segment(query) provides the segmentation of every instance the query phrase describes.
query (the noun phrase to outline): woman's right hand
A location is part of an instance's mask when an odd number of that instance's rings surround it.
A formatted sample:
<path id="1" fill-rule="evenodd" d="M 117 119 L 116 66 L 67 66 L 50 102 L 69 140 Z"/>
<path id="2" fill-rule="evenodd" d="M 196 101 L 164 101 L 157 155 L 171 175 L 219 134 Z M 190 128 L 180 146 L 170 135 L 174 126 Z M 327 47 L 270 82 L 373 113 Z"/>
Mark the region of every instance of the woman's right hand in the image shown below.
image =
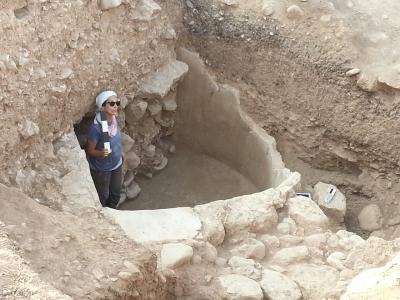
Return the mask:
<path id="1" fill-rule="evenodd" d="M 102 151 L 101 149 L 102 156 L 100 156 L 104 158 L 108 157 L 108 156 L 111 152 L 111 151 L 104 149 Z"/>

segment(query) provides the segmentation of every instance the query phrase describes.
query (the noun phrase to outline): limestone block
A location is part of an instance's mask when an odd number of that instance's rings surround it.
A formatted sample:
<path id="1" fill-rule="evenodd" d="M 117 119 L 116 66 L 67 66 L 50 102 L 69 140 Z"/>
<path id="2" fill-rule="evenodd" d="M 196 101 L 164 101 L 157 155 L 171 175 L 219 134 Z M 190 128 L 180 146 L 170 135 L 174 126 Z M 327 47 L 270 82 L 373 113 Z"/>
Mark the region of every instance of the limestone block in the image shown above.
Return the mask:
<path id="1" fill-rule="evenodd" d="M 81 149 L 78 141 L 73 131 L 61 137 L 59 144 L 59 149 L 56 156 L 64 162 L 64 168 L 69 172 L 61 178 L 60 184 L 62 188 L 61 192 L 65 196 L 71 207 L 100 207 L 100 202 L 90 173 L 90 169 L 86 157 L 86 153 Z"/>
<path id="2" fill-rule="evenodd" d="M 122 132 L 121 133 L 121 142 L 124 153 L 129 153 L 133 146 L 134 146 L 135 142 L 130 136 Z"/>
<path id="3" fill-rule="evenodd" d="M 119 6 L 122 4 L 122 0 L 99 0 L 98 3 L 99 6 L 102 11 L 107 10 L 118 7 Z"/>
<path id="4" fill-rule="evenodd" d="M 329 298 L 339 279 L 339 272 L 333 268 L 328 266 L 311 264 L 298 264 L 288 267 L 288 271 L 287 275 L 298 284 L 302 291 L 304 299 L 320 299 Z"/>
<path id="5" fill-rule="evenodd" d="M 255 232 L 266 231 L 276 225 L 278 220 L 278 216 L 273 203 L 276 195 L 275 191 L 270 189 L 265 192 L 257 193 L 250 195 L 233 198 L 228 201 L 227 216 L 225 220 L 224 225 L 227 234 L 231 235 L 243 231 Z"/>
<path id="6" fill-rule="evenodd" d="M 129 168 L 132 170 L 136 169 L 140 164 L 140 159 L 134 151 L 130 151 L 125 153 L 125 158 L 127 162 Z"/>
<path id="7" fill-rule="evenodd" d="M 400 295 L 399 277 L 400 269 L 400 257 L 398 254 L 393 260 L 387 263 L 384 267 L 366 270 L 357 275 L 348 286 L 346 292 L 341 296 L 340 300 L 374 299 L 398 299 L 398 295 Z"/>
<path id="8" fill-rule="evenodd" d="M 285 248 L 280 250 L 276 252 L 272 258 L 272 262 L 273 264 L 282 265 L 289 265 L 296 262 L 300 262 L 309 259 L 310 254 L 308 248 L 305 246 L 297 246 L 295 247 Z"/>
<path id="9" fill-rule="evenodd" d="M 152 0 L 140 0 L 136 9 L 130 18 L 133 20 L 142 21 L 148 22 L 157 17 L 158 13 L 162 10 L 160 6 L 155 2 Z"/>
<path id="10" fill-rule="evenodd" d="M 346 199 L 344 195 L 335 186 L 321 182 L 318 182 L 314 187 L 314 193 L 313 195 L 314 199 L 325 213 L 333 218 L 339 222 L 344 222 L 344 217 L 346 213 Z M 324 199 L 330 188 L 336 188 L 336 192 L 331 202 L 325 203 Z"/>
<path id="11" fill-rule="evenodd" d="M 292 5 L 288 7 L 286 11 L 287 17 L 290 19 L 300 19 L 304 16 L 304 12 L 303 11 L 299 6 L 295 5 Z"/>
<path id="12" fill-rule="evenodd" d="M 333 252 L 328 256 L 326 260 L 329 265 L 340 271 L 346 269 L 346 268 L 344 265 L 344 263 L 346 259 L 346 254 L 345 254 L 342 252 Z"/>
<path id="13" fill-rule="evenodd" d="M 27 119 L 24 119 L 18 126 L 18 131 L 24 139 L 26 139 L 39 134 L 40 130 L 37 124 Z"/>
<path id="14" fill-rule="evenodd" d="M 132 181 L 130 185 L 127 187 L 126 191 L 126 195 L 128 199 L 133 199 L 137 197 L 141 191 L 141 189 L 139 185 L 134 181 Z"/>
<path id="15" fill-rule="evenodd" d="M 318 233 L 305 237 L 304 240 L 305 243 L 308 247 L 323 248 L 327 243 L 328 236 L 324 233 Z"/>
<path id="16" fill-rule="evenodd" d="M 300 197 L 290 198 L 288 201 L 288 206 L 289 216 L 294 219 L 296 223 L 302 227 L 307 231 L 314 231 L 320 229 L 325 229 L 328 224 L 328 219 L 326 216 L 314 201 L 306 197 L 298 196 Z"/>
<path id="17" fill-rule="evenodd" d="M 105 209 L 105 214 L 121 226 L 128 237 L 138 242 L 152 242 L 173 241 L 187 239 L 194 239 L 201 238 L 201 222 L 199 218 L 194 212 L 192 208 L 172 208 L 170 209 L 149 210 L 129 211 L 125 211 L 109 209 Z"/>
<path id="18" fill-rule="evenodd" d="M 147 106 L 148 108 L 148 103 L 144 101 L 137 101 L 139 102 L 129 104 L 126 108 L 125 111 L 125 118 L 127 123 L 131 125 L 133 125 L 136 123 L 141 119 L 142 119 L 146 112 Z"/>
<path id="19" fill-rule="evenodd" d="M 372 231 L 377 230 L 381 228 L 383 224 L 383 216 L 381 211 L 378 205 L 374 204 L 370 204 L 372 205 L 368 205 L 363 208 L 358 216 L 358 219 L 361 229 L 369 231 Z"/>
<path id="20" fill-rule="evenodd" d="M 284 235 L 280 237 L 279 238 L 280 244 L 282 248 L 284 248 L 294 246 L 300 244 L 303 240 L 303 238 L 301 237 L 290 235 Z"/>
<path id="21" fill-rule="evenodd" d="M 203 237 L 208 241 L 215 246 L 219 245 L 224 241 L 225 235 L 225 230 L 222 221 L 225 217 L 226 213 L 225 209 L 226 201 L 214 201 L 214 202 L 202 205 L 195 206 L 194 210 L 199 216 L 203 224 L 202 229 Z"/>
<path id="22" fill-rule="evenodd" d="M 164 244 L 161 251 L 161 265 L 163 269 L 167 268 L 174 269 L 186 264 L 189 263 L 193 255 L 193 251 L 192 247 L 184 244 L 178 243 L 171 243 L 167 244 Z"/>
<path id="23" fill-rule="evenodd" d="M 231 268 L 233 273 L 235 274 L 242 275 L 254 280 L 260 280 L 261 278 L 261 266 L 257 267 L 257 265 L 254 260 L 236 256 L 234 256 L 229 259 L 228 264 Z"/>
<path id="24" fill-rule="evenodd" d="M 232 255 L 239 256 L 246 258 L 262 259 L 266 256 L 265 255 L 266 252 L 264 243 L 261 242 L 255 239 L 250 238 L 250 239 L 245 240 L 243 244 L 238 247 L 231 250 Z"/>
<path id="25" fill-rule="evenodd" d="M 278 237 L 272 235 L 264 234 L 265 235 L 261 235 L 258 239 L 262 242 L 263 242 L 266 247 L 266 252 L 268 248 L 268 250 L 275 249 L 280 247 L 280 242 Z"/>
<path id="26" fill-rule="evenodd" d="M 299 288 L 295 282 L 288 277 L 278 272 L 270 270 L 264 270 L 262 274 L 262 280 L 260 281 L 260 285 L 264 293 L 265 299 L 276 300 L 298 300 L 302 299 L 302 294 Z"/>
<path id="27" fill-rule="evenodd" d="M 244 276 L 240 275 L 233 274 L 231 275 L 223 275 L 216 278 L 214 285 L 218 294 L 222 299 L 231 300 L 263 300 L 263 295 L 262 290 L 257 282 Z"/>
<path id="28" fill-rule="evenodd" d="M 347 251 L 349 251 L 356 248 L 363 248 L 366 246 L 366 242 L 364 239 L 352 232 L 349 232 L 345 230 L 340 230 L 335 234 L 338 238 L 338 245 Z"/>
<path id="29" fill-rule="evenodd" d="M 142 85 L 140 93 L 142 97 L 149 98 L 164 98 L 174 86 L 178 82 L 181 80 L 188 71 L 188 65 L 182 62 L 176 60 L 167 64 L 162 67 L 156 72 L 147 77 Z"/>

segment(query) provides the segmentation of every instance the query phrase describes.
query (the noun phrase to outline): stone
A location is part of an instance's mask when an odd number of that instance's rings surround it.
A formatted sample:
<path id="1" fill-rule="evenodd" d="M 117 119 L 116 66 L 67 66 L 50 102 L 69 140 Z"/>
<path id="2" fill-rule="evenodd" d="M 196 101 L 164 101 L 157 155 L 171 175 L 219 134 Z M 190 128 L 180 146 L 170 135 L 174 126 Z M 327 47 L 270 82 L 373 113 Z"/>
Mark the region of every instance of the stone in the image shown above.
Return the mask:
<path id="1" fill-rule="evenodd" d="M 118 202 L 116 208 L 119 208 L 120 204 L 121 205 L 126 201 L 127 197 L 126 193 L 125 192 L 121 192 L 119 201 Z"/>
<path id="2" fill-rule="evenodd" d="M 123 152 L 126 153 L 130 152 L 135 143 L 135 141 L 128 135 L 122 132 L 121 133 L 121 141 Z"/>
<path id="3" fill-rule="evenodd" d="M 122 0 L 99 0 L 98 2 L 100 9 L 104 11 L 107 10 L 118 7 L 119 6 L 122 4 Z"/>
<path id="4" fill-rule="evenodd" d="M 294 246 L 300 244 L 303 240 L 303 238 L 301 237 L 290 235 L 284 235 L 280 237 L 279 238 L 280 244 L 282 248 L 284 248 Z"/>
<path id="5" fill-rule="evenodd" d="M 130 17 L 133 20 L 139 21 L 143 21 L 147 22 L 152 20 L 156 18 L 162 9 L 155 1 L 151 0 L 140 0 L 134 12 Z"/>
<path id="6" fill-rule="evenodd" d="M 274 14 L 275 10 L 272 5 L 271 3 L 265 3 L 262 8 L 262 13 L 266 16 L 270 16 Z"/>
<path id="7" fill-rule="evenodd" d="M 361 74 L 357 81 L 357 86 L 361 89 L 368 92 L 376 92 L 378 89 L 378 82 L 377 78 L 373 75 L 370 75 L 365 73 L 361 73 Z"/>
<path id="8" fill-rule="evenodd" d="M 286 11 L 287 18 L 292 19 L 300 19 L 304 16 L 304 12 L 303 11 L 299 6 L 295 5 L 292 5 L 288 7 Z"/>
<path id="9" fill-rule="evenodd" d="M 126 281 L 130 280 L 130 279 L 132 275 L 130 272 L 127 272 L 123 271 L 118 273 L 118 277 L 123 280 L 127 280 Z"/>
<path id="10" fill-rule="evenodd" d="M 241 0 L 221 0 L 222 3 L 228 6 L 230 6 L 234 7 L 239 5 L 240 1 Z"/>
<path id="11" fill-rule="evenodd" d="M 215 246 L 219 245 L 224 241 L 225 235 L 225 231 L 224 226 L 222 222 L 225 218 L 226 213 L 225 208 L 225 202 L 220 200 L 221 201 L 216 201 L 206 204 L 195 206 L 194 210 L 201 220 L 203 224 L 202 228 L 202 232 L 204 239 L 208 241 Z"/>
<path id="12" fill-rule="evenodd" d="M 61 80 L 63 80 L 73 77 L 73 70 L 69 68 L 66 68 L 62 69 L 58 77 Z"/>
<path id="13" fill-rule="evenodd" d="M 322 182 L 318 182 L 314 187 L 314 191 L 313 195 L 314 199 L 326 214 L 334 219 L 338 222 L 342 223 L 344 221 L 344 217 L 346 213 L 346 197 L 340 191 L 336 186 L 328 184 Z M 336 189 L 336 192 L 332 200 L 328 203 L 325 202 L 325 197 L 331 188 Z"/>
<path id="14" fill-rule="evenodd" d="M 177 103 L 175 97 L 168 97 L 162 100 L 162 106 L 163 110 L 168 111 L 176 111 L 177 109 Z"/>
<path id="15" fill-rule="evenodd" d="M 280 247 L 280 242 L 278 237 L 272 235 L 264 234 L 265 235 L 261 235 L 258 239 L 262 242 L 263 242 L 266 247 L 266 249 L 275 249 Z"/>
<path id="16" fill-rule="evenodd" d="M 254 260 L 236 256 L 234 256 L 229 259 L 228 264 L 231 268 L 233 273 L 235 274 L 242 275 L 254 280 L 260 280 L 261 278 L 261 272 L 260 268 L 257 268 Z"/>
<path id="17" fill-rule="evenodd" d="M 372 299 L 397 299 L 400 294 L 399 280 L 400 262 L 400 256 L 398 255 L 384 266 L 379 268 L 369 269 L 362 272 L 355 276 L 347 287 L 345 293 L 341 296 L 340 300 Z"/>
<path id="18" fill-rule="evenodd" d="M 340 271 L 346 269 L 346 268 L 344 265 L 344 263 L 346 259 L 346 255 L 342 252 L 333 252 L 327 257 L 326 262 L 331 266 Z"/>
<path id="19" fill-rule="evenodd" d="M 227 211 L 228 213 L 224 221 L 225 232 L 230 235 L 243 231 L 254 232 L 266 231 L 276 225 L 278 220 L 278 216 L 273 203 L 275 197 L 279 197 L 276 191 L 271 189 L 264 192 L 234 198 L 227 200 L 228 206 Z"/>
<path id="20" fill-rule="evenodd" d="M 288 277 L 278 272 L 270 270 L 264 270 L 262 274 L 262 279 L 260 283 L 261 288 L 263 291 L 265 299 L 274 300 L 298 300 L 302 299 L 302 295 L 301 291 L 296 283 Z"/>
<path id="21" fill-rule="evenodd" d="M 273 264 L 282 265 L 289 265 L 298 262 L 304 261 L 309 259 L 310 255 L 308 248 L 305 246 L 297 246 L 295 247 L 285 248 L 280 250 L 276 252 L 272 258 L 272 262 Z"/>
<path id="22" fill-rule="evenodd" d="M 75 133 L 72 131 L 60 137 L 58 144 L 58 150 L 56 153 L 57 157 L 63 162 L 66 173 L 60 180 L 61 192 L 65 197 L 70 207 L 75 207 L 80 209 L 83 207 L 94 207 L 96 208 L 101 206 L 96 189 L 93 182 L 90 172 L 89 164 L 88 164 L 85 151 L 81 149 Z"/>
<path id="23" fill-rule="evenodd" d="M 240 275 L 233 274 L 231 275 L 223 275 L 216 278 L 214 284 L 216 288 L 217 293 L 222 299 L 231 300 L 263 300 L 263 295 L 262 290 L 257 282 L 244 276 Z"/>
<path id="24" fill-rule="evenodd" d="M 216 266 L 221 267 L 221 268 L 226 266 L 227 264 L 227 260 L 225 258 L 221 257 L 217 257 L 217 258 L 215 262 Z"/>
<path id="25" fill-rule="evenodd" d="M 309 247 L 322 248 L 327 244 L 327 235 L 324 233 L 317 233 L 319 234 L 315 234 L 305 237 L 304 240 L 305 244 Z"/>
<path id="26" fill-rule="evenodd" d="M 199 236 L 201 236 L 201 230 L 202 224 L 197 214 L 195 214 L 192 208 L 178 207 L 180 208 L 176 208 L 153 210 L 124 211 L 105 208 L 105 214 L 118 224 L 119 224 L 128 237 L 139 243 L 171 241 L 172 240 L 180 240 L 195 239 Z"/>
<path id="27" fill-rule="evenodd" d="M 128 104 L 125 110 L 125 114 L 126 116 L 125 118 L 127 123 L 133 125 L 143 118 L 146 112 L 147 106 L 148 108 L 148 103 L 144 101 L 139 101 L 135 103 Z"/>
<path id="28" fill-rule="evenodd" d="M 28 120 L 29 119 L 25 119 L 19 124 L 18 125 L 18 131 L 24 139 L 27 139 L 40 133 L 40 130 L 37 124 L 32 121 Z"/>
<path id="29" fill-rule="evenodd" d="M 360 225 L 360 228 L 367 231 L 371 231 L 378 230 L 382 228 L 383 222 L 383 216 L 381 211 L 378 205 L 374 204 L 372 204 L 364 207 L 361 211 L 358 216 L 358 220 Z"/>
<path id="30" fill-rule="evenodd" d="M 238 247 L 231 250 L 232 255 L 239 256 L 246 258 L 251 258 L 258 259 L 260 260 L 264 258 L 266 252 L 264 243 L 261 242 L 255 239 L 250 238 L 250 239 L 245 240 L 243 244 Z"/>
<path id="31" fill-rule="evenodd" d="M 351 77 L 357 75 L 361 72 L 361 70 L 357 68 L 354 68 L 346 72 L 346 76 L 349 77 Z"/>
<path id="32" fill-rule="evenodd" d="M 131 170 L 135 170 L 140 164 L 140 159 L 134 151 L 128 151 L 130 152 L 125 152 L 125 158 L 127 162 L 128 166 Z"/>
<path id="33" fill-rule="evenodd" d="M 124 177 L 123 186 L 123 187 L 127 187 L 131 184 L 135 177 L 132 171 L 128 170 L 130 171 L 127 171 Z"/>
<path id="34" fill-rule="evenodd" d="M 202 257 L 207 261 L 212 263 L 215 262 L 218 256 L 218 254 L 217 250 L 211 243 L 207 242 L 206 241 L 204 248 L 204 252 Z"/>
<path id="35" fill-rule="evenodd" d="M 303 297 L 305 299 L 323 299 L 329 298 L 333 289 L 336 285 L 339 279 L 339 272 L 335 269 L 331 267 L 322 265 L 308 264 L 298 264 L 288 267 L 288 271 L 287 276 L 297 283 L 302 291 Z"/>
<path id="36" fill-rule="evenodd" d="M 164 169 L 167 165 L 168 164 L 168 160 L 167 158 L 163 156 L 160 163 L 154 166 L 153 169 L 156 171 L 160 171 Z"/>
<path id="37" fill-rule="evenodd" d="M 175 269 L 188 263 L 191 261 L 193 254 L 193 248 L 185 244 L 179 243 L 170 243 L 168 244 L 164 244 L 161 250 L 161 264 L 162 268 L 166 268 Z"/>
<path id="38" fill-rule="evenodd" d="M 167 64 L 162 67 L 156 72 L 147 77 L 144 82 L 141 88 L 140 95 L 145 98 L 157 98 L 161 99 L 165 97 L 175 85 L 175 84 L 181 80 L 188 71 L 188 64 L 175 60 Z"/>
<path id="39" fill-rule="evenodd" d="M 338 245 L 347 251 L 358 248 L 363 248 L 366 246 L 366 242 L 364 239 L 352 232 L 349 232 L 345 230 L 339 230 L 335 235 L 338 239 Z"/>
<path id="40" fill-rule="evenodd" d="M 134 181 L 132 181 L 132 183 L 128 186 L 126 191 L 126 195 L 128 199 L 133 199 L 137 197 L 141 191 L 141 189 L 139 185 Z"/>
<path id="41" fill-rule="evenodd" d="M 157 104 L 152 104 L 148 106 L 148 110 L 151 116 L 153 116 L 159 114 L 162 110 L 162 106 L 160 104 L 156 103 Z"/>
<path id="42" fill-rule="evenodd" d="M 328 219 L 316 203 L 309 198 L 300 196 L 292 198 L 288 199 L 288 211 L 289 215 L 298 225 L 302 227 L 307 231 L 313 231 L 326 229 L 328 223 Z"/>

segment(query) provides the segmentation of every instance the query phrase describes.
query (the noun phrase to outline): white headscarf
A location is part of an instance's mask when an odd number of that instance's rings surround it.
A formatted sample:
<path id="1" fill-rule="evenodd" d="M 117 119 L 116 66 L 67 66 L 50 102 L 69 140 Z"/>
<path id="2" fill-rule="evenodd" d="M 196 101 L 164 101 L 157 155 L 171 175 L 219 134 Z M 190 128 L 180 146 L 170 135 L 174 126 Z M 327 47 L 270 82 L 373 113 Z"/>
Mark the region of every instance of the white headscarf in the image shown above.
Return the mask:
<path id="1" fill-rule="evenodd" d="M 113 96 L 117 96 L 117 95 L 114 91 L 110 91 L 110 90 L 108 91 L 104 91 L 99 94 L 98 95 L 96 98 L 96 105 L 99 110 L 101 110 L 102 106 L 102 104 L 106 101 L 111 97 Z"/>

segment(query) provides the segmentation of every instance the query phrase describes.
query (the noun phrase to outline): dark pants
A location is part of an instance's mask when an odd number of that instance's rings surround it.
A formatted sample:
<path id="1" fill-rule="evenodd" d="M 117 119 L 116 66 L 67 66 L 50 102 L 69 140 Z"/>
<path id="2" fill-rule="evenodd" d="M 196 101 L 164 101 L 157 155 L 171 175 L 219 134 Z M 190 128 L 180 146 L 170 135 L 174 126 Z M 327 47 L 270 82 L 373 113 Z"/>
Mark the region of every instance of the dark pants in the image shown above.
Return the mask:
<path id="1" fill-rule="evenodd" d="M 116 207 L 120 199 L 121 190 L 122 172 L 122 165 L 120 167 L 112 171 L 96 171 L 91 169 L 91 175 L 93 180 L 101 203 L 103 207 L 117 208 Z"/>

